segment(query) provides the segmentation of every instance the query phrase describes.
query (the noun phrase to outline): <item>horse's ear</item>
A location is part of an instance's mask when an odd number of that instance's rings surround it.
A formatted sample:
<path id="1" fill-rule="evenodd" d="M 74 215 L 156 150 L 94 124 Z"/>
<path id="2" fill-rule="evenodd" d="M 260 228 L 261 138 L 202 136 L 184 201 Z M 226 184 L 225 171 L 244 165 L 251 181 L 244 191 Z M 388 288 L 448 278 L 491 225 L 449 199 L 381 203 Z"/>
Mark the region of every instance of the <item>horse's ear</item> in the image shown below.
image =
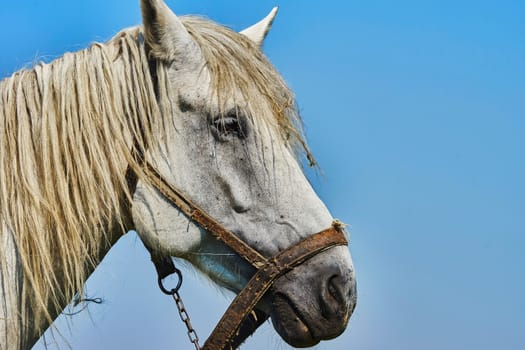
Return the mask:
<path id="1" fill-rule="evenodd" d="M 274 7 L 268 15 L 263 19 L 257 23 L 247 28 L 240 32 L 242 34 L 249 38 L 253 42 L 260 47 L 261 47 L 263 43 L 265 38 L 270 30 L 276 15 L 278 11 L 278 7 Z"/>
<path id="2" fill-rule="evenodd" d="M 159 59 L 171 62 L 176 61 L 185 64 L 187 59 L 197 60 L 200 56 L 200 49 L 186 29 L 181 21 L 162 0 L 141 0 L 141 5 L 143 21 L 145 41 L 148 47 L 149 55 Z"/>

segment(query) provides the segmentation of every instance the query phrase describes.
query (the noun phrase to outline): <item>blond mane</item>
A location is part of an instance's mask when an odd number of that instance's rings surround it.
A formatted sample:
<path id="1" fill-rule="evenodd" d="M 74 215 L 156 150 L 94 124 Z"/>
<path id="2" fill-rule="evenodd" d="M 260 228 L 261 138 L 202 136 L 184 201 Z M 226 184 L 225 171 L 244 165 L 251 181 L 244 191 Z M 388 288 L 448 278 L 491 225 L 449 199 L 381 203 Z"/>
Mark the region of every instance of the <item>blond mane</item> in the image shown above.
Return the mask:
<path id="1" fill-rule="evenodd" d="M 131 195 L 125 176 L 127 166 L 132 167 L 141 179 L 141 163 L 133 156 L 136 149 L 145 150 L 154 146 L 162 136 L 172 116 L 173 97 L 168 88 L 167 68 L 160 59 L 156 65 L 155 84 L 151 77 L 149 60 L 156 58 L 147 56 L 140 27 L 123 31 L 105 44 L 97 44 L 76 53 L 68 53 L 49 64 L 38 64 L 32 69 L 20 71 L 0 83 L 0 207 L 1 233 L 12 232 L 23 273 L 22 315 L 28 324 L 24 325 L 40 333 L 44 324 L 82 289 L 88 273 L 98 264 L 102 254 L 115 242 L 111 232 L 125 233 L 126 224 L 122 219 Z M 234 91 L 242 91 L 250 115 L 274 127 L 290 147 L 300 146 L 310 156 L 302 136 L 301 126 L 292 94 L 280 76 L 255 46 L 246 38 L 226 28 L 198 18 L 182 17 L 183 23 L 200 46 L 212 77 L 212 85 L 221 106 Z M 7 264 L 5 253 L 0 251 L 0 269 Z"/>

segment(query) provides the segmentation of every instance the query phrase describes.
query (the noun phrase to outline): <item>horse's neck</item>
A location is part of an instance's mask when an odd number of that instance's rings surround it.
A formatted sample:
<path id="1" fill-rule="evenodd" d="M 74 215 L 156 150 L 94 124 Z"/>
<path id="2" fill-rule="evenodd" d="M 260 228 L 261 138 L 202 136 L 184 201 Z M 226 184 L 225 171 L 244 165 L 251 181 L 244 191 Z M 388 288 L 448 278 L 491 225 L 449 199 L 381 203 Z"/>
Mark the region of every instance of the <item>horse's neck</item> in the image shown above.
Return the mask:
<path id="1" fill-rule="evenodd" d="M 21 265 L 13 239 L 12 234 L 7 228 L 3 227 L 3 231 L 1 237 L 2 240 L 0 248 L 2 250 L 1 254 L 5 254 L 7 264 L 4 266 L 0 266 L 0 350 L 31 349 L 34 344 L 38 341 L 40 335 L 27 325 L 33 324 L 26 318 L 32 318 L 31 310 L 24 310 L 23 297 L 24 287 L 23 280 L 23 269 Z M 100 254 L 96 259 L 100 262 L 111 247 L 121 235 L 121 231 L 117 230 L 110 237 L 110 245 L 104 245 L 106 249 L 101 249 Z M 50 310 L 52 319 L 57 317 L 70 301 L 64 300 L 61 306 L 62 310 Z M 49 328 L 50 324 L 46 323 L 41 329 Z M 95 267 L 91 267 L 90 275 L 93 271 Z"/>
<path id="2" fill-rule="evenodd" d="M 28 286 L 24 285 L 24 276 L 23 267 L 17 251 L 12 232 L 0 221 L 0 257 L 5 257 L 0 264 L 0 350 L 20 350 L 31 349 L 40 337 L 39 331 L 35 329 L 31 311 L 24 299 L 31 292 Z M 104 242 L 100 242 L 99 254 L 93 259 L 96 263 L 100 262 L 111 247 L 122 235 L 126 230 L 131 229 L 132 225 L 131 213 L 129 211 L 127 200 L 123 197 L 121 202 L 126 208 L 121 211 L 124 217 L 113 218 L 115 223 L 120 224 L 107 225 L 116 228 L 112 231 L 105 230 Z M 49 310 L 50 318 L 54 319 L 58 316 L 71 300 L 62 300 L 59 309 L 53 307 Z M 58 256 L 56 260 L 57 276 L 63 281 L 65 276 L 60 272 L 60 260 Z M 47 329 L 50 325 L 49 318 L 44 318 L 42 326 L 37 329 Z M 92 273 L 95 268 L 96 264 L 88 264 L 87 276 Z M 126 169 L 126 163 L 121 166 L 123 170 L 123 177 Z M 131 93 L 129 99 L 134 98 Z M 59 291 L 59 295 L 66 294 Z M 115 64 L 121 64 L 118 60 Z"/>

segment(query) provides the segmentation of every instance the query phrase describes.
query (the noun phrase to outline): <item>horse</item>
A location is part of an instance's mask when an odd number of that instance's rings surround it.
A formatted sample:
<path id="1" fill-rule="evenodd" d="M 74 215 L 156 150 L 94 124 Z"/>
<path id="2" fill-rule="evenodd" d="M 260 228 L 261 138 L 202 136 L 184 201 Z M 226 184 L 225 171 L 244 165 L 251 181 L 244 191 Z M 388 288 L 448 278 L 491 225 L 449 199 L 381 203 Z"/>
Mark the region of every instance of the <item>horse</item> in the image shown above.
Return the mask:
<path id="1" fill-rule="evenodd" d="M 293 347 L 309 347 L 342 334 L 356 305 L 356 279 L 350 253 L 342 234 L 343 226 L 335 221 L 304 175 L 301 158 L 305 156 L 312 165 L 316 162 L 308 148 L 293 94 L 260 49 L 275 17 L 276 9 L 261 21 L 239 33 L 200 17 L 178 16 L 161 0 L 141 0 L 143 25 L 123 30 L 106 43 L 94 43 L 88 48 L 17 72 L 0 82 L 0 294 L 0 349 L 30 349 L 62 310 L 76 296 L 82 293 L 84 283 L 118 238 L 133 229 L 152 253 L 153 261 L 170 265 L 172 257 L 183 258 L 221 287 L 234 292 L 249 305 L 238 320 L 244 322 L 246 314 L 257 315 L 259 323 L 269 318 L 278 334 Z M 239 333 L 240 322 L 217 348 L 236 347 L 245 339 L 233 340 Z M 251 288 L 267 270 L 277 269 L 258 290 Z M 286 260 L 296 253 L 296 261 L 290 264 Z M 190 211 L 177 201 L 189 202 Z"/>

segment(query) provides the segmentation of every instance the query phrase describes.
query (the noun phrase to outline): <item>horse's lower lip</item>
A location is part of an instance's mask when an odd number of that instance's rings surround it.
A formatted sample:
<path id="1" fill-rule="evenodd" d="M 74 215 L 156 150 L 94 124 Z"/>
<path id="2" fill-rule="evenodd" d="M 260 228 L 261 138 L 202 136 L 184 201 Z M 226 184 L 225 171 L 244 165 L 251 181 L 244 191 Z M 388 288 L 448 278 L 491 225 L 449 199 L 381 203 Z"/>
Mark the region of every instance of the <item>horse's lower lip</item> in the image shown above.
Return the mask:
<path id="1" fill-rule="evenodd" d="M 287 343 L 295 347 L 310 347 L 319 343 L 319 340 L 315 339 L 307 322 L 291 300 L 285 295 L 280 293 L 276 293 L 273 299 L 271 316 L 273 325 L 276 330 Z"/>

